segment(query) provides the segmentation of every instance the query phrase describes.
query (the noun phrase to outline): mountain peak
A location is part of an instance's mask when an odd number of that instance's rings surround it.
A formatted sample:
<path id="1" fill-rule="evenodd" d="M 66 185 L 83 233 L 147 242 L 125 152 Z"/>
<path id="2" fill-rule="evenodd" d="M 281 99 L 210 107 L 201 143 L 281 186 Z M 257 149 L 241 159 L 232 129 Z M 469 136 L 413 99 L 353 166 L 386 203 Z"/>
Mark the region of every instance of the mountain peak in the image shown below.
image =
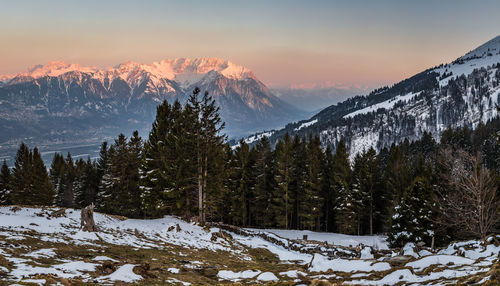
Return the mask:
<path id="1" fill-rule="evenodd" d="M 182 86 L 187 86 L 199 80 L 211 71 L 219 73 L 228 78 L 238 80 L 256 77 L 249 69 L 226 60 L 218 58 L 176 58 L 174 59 L 166 59 L 148 64 L 139 63 L 132 61 L 127 61 L 110 68 L 99 69 L 95 67 L 82 66 L 75 63 L 69 63 L 62 61 L 51 61 L 44 65 L 36 65 L 32 66 L 26 71 L 15 76 L 21 78 L 37 78 L 47 76 L 59 76 L 65 73 L 76 71 L 87 73 L 98 74 L 95 76 L 104 77 L 108 76 L 115 77 L 119 77 L 127 81 L 133 79 L 134 82 L 147 73 L 159 79 L 166 79 L 178 81 Z M 0 76 L 0 78 L 6 80 L 14 76 Z"/>
<path id="2" fill-rule="evenodd" d="M 67 63 L 63 61 L 51 61 L 44 65 L 35 65 L 31 67 L 25 72 L 18 75 L 36 78 L 46 76 L 58 76 L 68 72 L 75 71 L 85 72 L 90 73 L 95 72 L 97 69 L 94 67 L 83 67 L 78 64 L 72 63 Z"/>

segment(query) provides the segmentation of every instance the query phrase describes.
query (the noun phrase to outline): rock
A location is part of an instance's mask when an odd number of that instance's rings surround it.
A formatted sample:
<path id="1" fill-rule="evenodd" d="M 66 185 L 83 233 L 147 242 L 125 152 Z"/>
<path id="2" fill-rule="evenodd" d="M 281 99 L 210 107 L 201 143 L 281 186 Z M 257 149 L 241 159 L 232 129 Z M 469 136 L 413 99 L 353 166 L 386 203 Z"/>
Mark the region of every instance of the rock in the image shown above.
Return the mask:
<path id="1" fill-rule="evenodd" d="M 389 257 L 385 259 L 384 260 L 384 261 L 389 263 L 392 266 L 399 266 L 404 264 L 414 257 L 410 256 L 395 256 L 393 257 Z"/>
<path id="2" fill-rule="evenodd" d="M 61 208 L 62 209 L 59 209 L 55 211 L 54 211 L 49 215 L 52 217 L 60 217 L 65 216 L 65 209 Z"/>

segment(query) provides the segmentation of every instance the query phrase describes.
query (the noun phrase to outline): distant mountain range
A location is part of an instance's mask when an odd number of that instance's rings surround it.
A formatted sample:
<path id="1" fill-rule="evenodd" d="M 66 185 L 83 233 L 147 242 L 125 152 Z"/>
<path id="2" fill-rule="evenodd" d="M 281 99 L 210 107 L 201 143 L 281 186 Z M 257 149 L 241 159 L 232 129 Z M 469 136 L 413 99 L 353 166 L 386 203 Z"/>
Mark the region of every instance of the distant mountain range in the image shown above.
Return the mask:
<path id="1" fill-rule="evenodd" d="M 314 112 L 311 115 L 315 114 L 330 105 L 338 103 L 356 95 L 364 94 L 370 89 L 366 87 L 354 86 L 341 86 L 324 84 L 326 85 L 299 87 L 296 86 L 292 87 L 275 87 L 271 88 L 274 94 L 281 99 L 295 106 L 310 112 Z"/>
<path id="2" fill-rule="evenodd" d="M 460 127 L 467 126 L 474 129 L 478 124 L 499 116 L 495 105 L 499 103 L 500 85 L 500 35 L 450 63 L 431 68 L 392 86 L 379 88 L 364 96 L 356 96 L 326 108 L 308 119 L 288 124 L 282 129 L 257 133 L 245 139 L 250 143 L 265 135 L 274 143 L 288 133 L 292 135 L 297 134 L 301 136 L 310 134 L 319 135 L 324 147 L 331 145 L 334 149 L 340 139 L 344 138 L 352 156 L 371 147 L 380 149 L 405 139 L 414 140 L 420 138 L 424 132 L 430 132 L 435 139 L 439 139 L 443 131 L 448 127 Z"/>
<path id="3" fill-rule="evenodd" d="M 128 134 L 136 129 L 147 135 L 155 115 L 157 105 L 164 100 L 172 101 L 178 99 L 184 102 L 196 86 L 214 96 L 221 109 L 222 118 L 226 123 L 226 132 L 231 136 L 243 136 L 262 129 L 277 128 L 288 122 L 302 118 L 307 114 L 275 96 L 249 69 L 218 58 L 206 58 L 190 59 L 180 58 L 145 64 L 126 62 L 112 68 L 85 67 L 80 65 L 62 62 L 51 62 L 45 65 L 37 65 L 18 75 L 0 75 L 0 141 L 4 144 L 18 144 L 21 140 L 36 145 L 42 144 L 98 141 L 108 137 L 114 137 L 121 132 Z"/>

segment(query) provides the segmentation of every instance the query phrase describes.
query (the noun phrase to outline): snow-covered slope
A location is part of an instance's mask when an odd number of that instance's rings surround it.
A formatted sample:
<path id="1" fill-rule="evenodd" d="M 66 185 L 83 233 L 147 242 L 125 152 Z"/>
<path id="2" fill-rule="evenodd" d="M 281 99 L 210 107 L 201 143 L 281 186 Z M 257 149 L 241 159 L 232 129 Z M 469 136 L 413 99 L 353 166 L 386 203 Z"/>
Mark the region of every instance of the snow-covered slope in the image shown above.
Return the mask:
<path id="1" fill-rule="evenodd" d="M 176 99 L 185 102 L 196 86 L 214 96 L 221 109 L 221 115 L 226 124 L 226 132 L 231 136 L 242 136 L 261 129 L 277 128 L 287 122 L 302 117 L 302 112 L 279 99 L 248 69 L 226 60 L 215 58 L 201 58 L 193 59 L 179 58 L 144 64 L 130 61 L 108 68 L 89 67 L 59 61 L 31 67 L 25 72 L 14 75 L 0 76 L 0 131 L 0 142 L 11 140 L 17 143 L 28 138 L 36 145 L 46 141 L 70 141 L 80 138 L 98 137 L 101 142 L 104 137 L 115 136 L 121 132 L 128 134 L 135 129 L 146 135 L 154 118 L 156 106 L 164 100 L 172 102 Z"/>
<path id="2" fill-rule="evenodd" d="M 500 85 L 500 36 L 489 41 L 449 64 L 445 64 L 429 69 L 390 87 L 385 87 L 375 90 L 366 96 L 357 96 L 326 108 L 309 119 L 289 124 L 284 128 L 274 132 L 269 141 L 273 144 L 287 133 L 303 136 L 311 133 L 320 136 L 324 148 L 329 145 L 335 148 L 340 139 L 344 139 L 352 157 L 357 153 L 372 147 L 379 150 L 406 139 L 413 140 L 419 139 L 424 132 L 430 132 L 435 139 L 439 139 L 443 131 L 449 126 L 453 128 L 466 126 L 473 128 L 499 115 L 495 105 L 499 103 Z"/>
<path id="3" fill-rule="evenodd" d="M 95 220 L 99 230 L 94 233 L 80 231 L 80 211 L 67 208 L 62 216 L 54 216 L 55 208 L 34 208 L 3 206 L 0 211 L 0 280 L 12 283 L 19 282 L 40 285 L 63 282 L 67 284 L 87 282 L 98 284 L 110 284 L 119 282 L 154 284 L 215 284 L 229 282 L 241 282 L 245 284 L 272 281 L 285 281 L 297 283 L 307 283 L 312 279 L 324 279 L 333 282 L 380 285 L 384 284 L 437 283 L 451 283 L 489 279 L 488 272 L 500 253 L 500 247 L 475 241 L 460 242 L 434 251 L 428 248 L 418 248 L 411 244 L 406 245 L 403 249 L 388 251 L 384 238 L 376 236 L 353 236 L 305 231 L 240 229 L 228 226 L 204 227 L 168 216 L 161 219 L 145 220 L 118 218 L 96 213 Z M 396 268 L 391 267 L 392 256 L 405 256 L 403 263 Z M 308 234 L 308 241 L 301 240 L 304 234 Z"/>

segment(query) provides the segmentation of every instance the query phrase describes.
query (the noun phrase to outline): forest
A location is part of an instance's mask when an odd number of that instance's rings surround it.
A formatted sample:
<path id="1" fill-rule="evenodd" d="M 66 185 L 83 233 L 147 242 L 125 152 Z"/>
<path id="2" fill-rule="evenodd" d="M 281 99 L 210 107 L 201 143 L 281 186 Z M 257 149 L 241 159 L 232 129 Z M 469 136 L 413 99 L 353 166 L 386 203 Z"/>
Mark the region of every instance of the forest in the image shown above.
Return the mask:
<path id="1" fill-rule="evenodd" d="M 11 168 L 4 161 L 0 174 L 0 204 L 56 206 L 71 208 L 82 208 L 93 203 L 99 212 L 135 218 L 155 218 L 172 215 L 204 224 L 209 222 L 259 228 L 301 229 L 349 234 L 386 234 L 391 246 L 401 246 L 408 242 L 420 242 L 429 245 L 443 245 L 455 239 L 479 238 L 484 239 L 490 234 L 498 231 L 500 160 L 500 144 L 496 134 L 500 129 L 500 119 L 494 119 L 473 129 L 466 127 L 444 131 L 438 143 L 428 132 L 419 140 L 412 142 L 406 140 L 377 151 L 371 148 L 351 157 L 343 141 L 337 142 L 336 147 L 323 146 L 318 136 L 292 137 L 287 134 L 273 146 L 265 137 L 250 146 L 242 139 L 237 146 L 229 146 L 217 105 L 212 97 L 196 88 L 184 106 L 178 100 L 171 104 L 165 101 L 157 107 L 157 115 L 147 139 L 143 140 L 136 131 L 128 138 L 122 133 L 111 144 L 103 142 L 98 160 L 73 160 L 70 154 L 56 154 L 48 171 L 38 149 L 21 144 Z"/>

